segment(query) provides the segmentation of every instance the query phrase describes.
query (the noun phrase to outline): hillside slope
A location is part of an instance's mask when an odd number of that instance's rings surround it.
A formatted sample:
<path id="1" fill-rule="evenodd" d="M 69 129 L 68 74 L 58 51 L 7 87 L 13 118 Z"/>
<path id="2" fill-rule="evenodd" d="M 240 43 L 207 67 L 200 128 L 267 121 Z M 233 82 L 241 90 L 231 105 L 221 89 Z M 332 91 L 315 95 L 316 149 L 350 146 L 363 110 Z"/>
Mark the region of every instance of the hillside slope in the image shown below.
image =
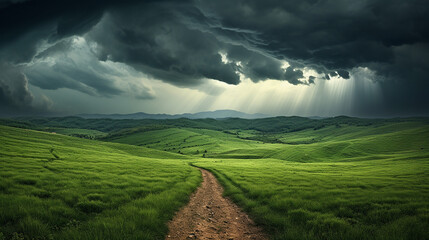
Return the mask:
<path id="1" fill-rule="evenodd" d="M 30 130 L 0 126 L 0 235 L 8 239 L 21 236 L 28 239 L 163 239 L 167 231 L 166 223 L 178 208 L 187 201 L 189 195 L 197 186 L 200 181 L 199 172 L 180 159 L 186 159 L 186 156 L 136 146 L 102 142 Z"/>
<path id="2" fill-rule="evenodd" d="M 424 122 L 388 122 L 369 126 L 365 126 L 341 124 L 336 126 L 329 126 L 318 129 L 306 129 L 299 131 L 275 133 L 266 133 L 254 130 L 227 130 L 221 131 L 191 128 L 179 128 L 172 126 L 166 126 L 135 128 L 121 131 L 107 136 L 102 140 L 147 147 L 175 153 L 179 152 L 185 155 L 202 156 L 209 158 L 272 158 L 300 162 L 341 161 L 349 161 L 409 157 L 429 157 L 429 125 Z"/>

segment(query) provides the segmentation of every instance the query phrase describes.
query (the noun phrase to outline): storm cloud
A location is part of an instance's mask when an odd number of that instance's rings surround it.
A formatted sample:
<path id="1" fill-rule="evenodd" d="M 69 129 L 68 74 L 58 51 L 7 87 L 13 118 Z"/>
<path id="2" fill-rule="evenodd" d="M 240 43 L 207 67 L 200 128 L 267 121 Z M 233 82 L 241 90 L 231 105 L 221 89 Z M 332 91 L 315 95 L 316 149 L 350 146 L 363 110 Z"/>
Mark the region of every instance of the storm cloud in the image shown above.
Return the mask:
<path id="1" fill-rule="evenodd" d="M 149 88 L 135 80 L 140 75 L 135 71 L 126 65 L 109 61 L 98 61 L 96 54 L 96 47 L 90 45 L 83 37 L 75 37 L 60 41 L 34 56 L 33 61 L 26 65 L 24 72 L 28 78 L 32 79 L 32 84 L 43 89 L 55 90 L 61 88 L 67 88 L 82 92 L 92 96 L 109 97 L 122 94 L 131 94 L 135 97 L 141 99 L 150 99 L 154 97 L 153 91 Z"/>
<path id="2" fill-rule="evenodd" d="M 346 81 L 356 75 L 355 79 L 359 79 L 359 71 L 364 68 L 373 73 L 371 80 L 380 84 L 384 105 L 378 109 L 371 108 L 372 103 L 365 100 L 360 101 L 357 93 L 356 115 L 370 114 L 365 109 L 387 115 L 429 115 L 429 97 L 423 89 L 428 89 L 429 59 L 429 5 L 423 0 L 399 1 L 375 0 L 371 1 L 331 0 L 327 1 L 299 0 L 282 1 L 278 0 L 260 1 L 253 0 L 185 1 L 62 1 L 40 0 L 6 1 L 0 0 L 0 61 L 4 70 L 0 74 L 2 106 L 31 105 L 31 94 L 26 86 L 30 84 L 39 88 L 52 90 L 68 88 L 93 96 L 109 98 L 120 95 L 129 95 L 138 99 L 152 99 L 156 97 L 156 92 L 137 79 L 142 76 L 159 80 L 183 88 L 198 88 L 210 79 L 238 86 L 244 77 L 254 82 L 269 80 L 284 81 L 294 85 L 309 85 L 339 77 Z"/>
<path id="3" fill-rule="evenodd" d="M 1 74 L 0 83 L 0 116 L 8 116 L 21 115 L 22 113 L 33 114 L 44 114 L 48 113 L 50 108 L 51 104 L 50 100 L 43 96 L 36 102 L 33 95 L 29 90 L 28 85 L 28 80 L 26 76 L 16 67 L 7 63 L 0 63 L 0 70 Z"/>

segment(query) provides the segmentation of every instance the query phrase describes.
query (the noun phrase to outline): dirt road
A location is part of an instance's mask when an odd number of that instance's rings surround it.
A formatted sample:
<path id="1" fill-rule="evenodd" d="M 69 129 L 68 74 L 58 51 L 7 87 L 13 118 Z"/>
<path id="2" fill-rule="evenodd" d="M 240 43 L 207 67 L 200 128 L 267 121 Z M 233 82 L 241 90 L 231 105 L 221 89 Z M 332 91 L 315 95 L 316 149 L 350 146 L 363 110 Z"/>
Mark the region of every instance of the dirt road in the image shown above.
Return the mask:
<path id="1" fill-rule="evenodd" d="M 174 218 L 169 223 L 169 233 L 165 240 L 201 239 L 225 240 L 239 240 L 256 239 L 264 240 L 269 238 L 261 230 L 241 209 L 230 200 L 222 196 L 223 189 L 213 174 L 206 170 L 200 169 L 203 177 L 202 185 L 192 195 L 188 204 L 178 212 Z"/>

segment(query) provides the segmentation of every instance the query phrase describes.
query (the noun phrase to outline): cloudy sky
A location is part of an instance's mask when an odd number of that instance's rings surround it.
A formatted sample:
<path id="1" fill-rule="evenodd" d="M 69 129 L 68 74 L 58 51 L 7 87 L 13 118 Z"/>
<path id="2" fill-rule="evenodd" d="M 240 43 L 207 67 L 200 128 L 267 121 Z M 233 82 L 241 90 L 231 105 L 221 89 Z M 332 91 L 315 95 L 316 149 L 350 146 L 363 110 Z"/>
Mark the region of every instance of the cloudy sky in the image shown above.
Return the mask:
<path id="1" fill-rule="evenodd" d="M 170 1 L 116 0 L 0 0 L 0 116 L 27 115 L 64 115 L 80 113 L 127 113 L 143 111 L 149 113 L 178 113 L 230 109 L 251 113 L 262 113 L 274 115 L 328 116 L 345 115 L 368 117 L 379 117 L 429 115 L 429 5 L 426 0 L 219 0 Z"/>

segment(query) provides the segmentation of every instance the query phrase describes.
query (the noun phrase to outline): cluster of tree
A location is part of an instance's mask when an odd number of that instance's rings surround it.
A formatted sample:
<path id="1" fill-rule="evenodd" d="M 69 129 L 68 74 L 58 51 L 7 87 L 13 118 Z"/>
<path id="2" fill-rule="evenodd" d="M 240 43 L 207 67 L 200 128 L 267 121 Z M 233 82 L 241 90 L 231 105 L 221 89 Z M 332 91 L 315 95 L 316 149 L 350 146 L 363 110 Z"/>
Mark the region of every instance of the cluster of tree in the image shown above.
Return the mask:
<path id="1" fill-rule="evenodd" d="M 91 140 L 95 139 L 95 136 L 94 135 L 84 134 L 80 134 L 77 133 L 73 134 L 68 135 L 70 136 L 77 137 L 87 139 L 91 139 Z"/>

